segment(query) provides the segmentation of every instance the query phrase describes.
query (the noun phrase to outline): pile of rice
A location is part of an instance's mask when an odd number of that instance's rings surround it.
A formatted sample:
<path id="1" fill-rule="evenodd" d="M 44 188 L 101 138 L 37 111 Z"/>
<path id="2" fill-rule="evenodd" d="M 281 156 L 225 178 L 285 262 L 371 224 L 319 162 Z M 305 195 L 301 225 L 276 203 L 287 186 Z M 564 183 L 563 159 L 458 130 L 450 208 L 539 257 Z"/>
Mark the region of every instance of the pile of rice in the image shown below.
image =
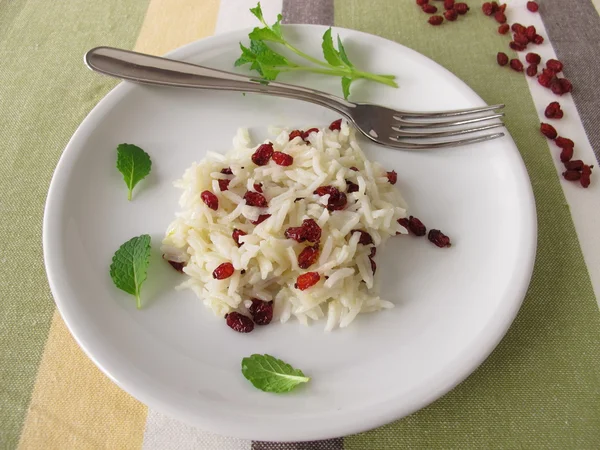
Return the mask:
<path id="1" fill-rule="evenodd" d="M 343 120 L 339 130 L 320 129 L 306 137 L 306 144 L 300 136 L 289 140 L 289 130 L 283 130 L 272 141 L 274 149 L 293 156 L 293 165 L 286 167 L 278 165 L 272 160 L 265 166 L 256 166 L 250 159 L 257 147 L 253 147 L 247 129 L 239 129 L 233 140 L 233 149 L 225 155 L 211 152 L 199 163 L 194 163 L 174 185 L 184 190 L 179 202 L 181 210 L 169 227 L 163 242 L 162 251 L 166 259 L 185 264 L 183 272 L 190 277 L 179 288 L 191 288 L 209 309 L 222 318 L 234 310 L 246 315 L 252 298 L 274 302 L 274 319 L 285 323 L 294 315 L 303 325 L 326 318 L 325 330 L 347 326 L 360 314 L 394 307 L 392 303 L 378 297 L 378 283 L 372 271 L 369 256 L 372 246 L 359 244 L 360 233 L 350 233 L 357 229 L 369 232 L 376 247 L 398 233 L 406 234 L 407 230 L 397 222 L 406 216 L 406 206 L 399 192 L 388 180 L 385 169 L 377 163 L 368 161 L 357 143 L 354 130 Z M 301 226 L 303 219 L 313 218 L 322 229 L 319 260 L 305 271 L 298 267 L 297 256 L 307 244 L 286 238 L 284 233 L 287 228 Z M 330 185 L 347 192 L 346 179 L 358 185 L 358 192 L 347 193 L 348 202 L 345 209 L 331 212 L 326 207 L 329 195 L 319 196 L 313 193 L 318 187 Z M 247 190 L 252 191 L 255 183 L 261 183 L 269 207 L 261 208 L 246 205 L 243 196 Z M 307 272 L 318 272 L 321 278 L 317 284 L 303 291 L 294 287 L 298 276 Z M 232 276 L 223 280 L 215 280 L 212 275 L 214 268 L 225 262 L 231 262 L 236 270 Z M 203 202 L 200 194 L 206 190 L 213 192 L 219 199 L 219 210 L 213 211 Z M 248 233 L 239 239 L 243 244 L 239 248 L 231 236 L 235 227 Z M 218 179 L 230 179 L 228 190 L 220 192 Z M 271 214 L 269 218 L 258 225 L 250 224 L 261 214 Z M 231 167 L 232 175 L 221 174 L 221 169 Z"/>

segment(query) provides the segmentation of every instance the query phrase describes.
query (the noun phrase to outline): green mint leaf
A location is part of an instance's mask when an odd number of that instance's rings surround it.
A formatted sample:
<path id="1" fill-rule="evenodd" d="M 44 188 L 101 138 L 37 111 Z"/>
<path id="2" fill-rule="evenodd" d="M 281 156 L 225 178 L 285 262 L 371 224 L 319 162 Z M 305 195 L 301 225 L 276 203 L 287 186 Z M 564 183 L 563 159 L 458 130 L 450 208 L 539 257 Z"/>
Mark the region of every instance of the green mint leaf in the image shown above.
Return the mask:
<path id="1" fill-rule="evenodd" d="M 136 297 L 136 305 L 139 310 L 141 307 L 141 303 L 140 292 L 142 284 L 146 279 L 151 247 L 151 239 L 149 235 L 142 235 L 133 238 L 126 242 L 115 252 L 110 267 L 110 275 L 116 287 Z"/>
<path id="2" fill-rule="evenodd" d="M 339 53 L 334 46 L 331 32 L 331 28 L 327 29 L 322 38 L 322 46 L 323 54 L 325 59 L 330 65 L 335 66 L 343 66 L 344 64 L 340 57 Z"/>
<path id="3" fill-rule="evenodd" d="M 270 41 L 279 43 L 283 43 L 285 41 L 275 31 L 269 28 L 260 28 L 256 27 L 249 35 L 250 40 L 266 41 Z"/>
<path id="4" fill-rule="evenodd" d="M 305 376 L 300 370 L 294 368 L 288 364 L 267 354 L 262 355 L 258 354 L 254 354 L 249 357 L 243 358 L 242 363 L 242 372 L 245 378 L 249 380 L 255 387 L 266 392 L 282 393 L 290 391 L 300 384 L 309 382 L 310 378 Z"/>
<path id="5" fill-rule="evenodd" d="M 337 39 L 338 47 L 338 51 L 341 59 L 347 66 L 351 68 L 355 66 L 350 62 L 346 53 L 340 37 L 338 33 Z"/>
<path id="6" fill-rule="evenodd" d="M 295 64 L 291 63 L 282 55 L 278 53 L 270 48 L 263 42 L 259 40 L 251 40 L 250 50 L 256 55 L 256 60 L 263 65 L 276 66 L 295 66 Z"/>
<path id="7" fill-rule="evenodd" d="M 350 94 L 350 86 L 353 80 L 350 78 L 346 77 L 342 77 L 341 81 L 343 94 L 345 99 L 347 100 Z"/>
<path id="8" fill-rule="evenodd" d="M 284 40 L 281 31 L 281 23 L 283 16 L 280 14 L 278 14 L 276 23 L 271 26 L 271 28 L 282 40 L 283 41 Z"/>
<path id="9" fill-rule="evenodd" d="M 265 22 L 263 16 L 262 10 L 261 7 L 260 2 L 258 2 L 256 7 L 252 8 L 250 8 L 250 12 L 256 17 L 263 23 Z"/>
<path id="10" fill-rule="evenodd" d="M 128 188 L 128 200 L 131 200 L 132 192 L 133 189 L 139 181 L 146 177 L 151 172 L 151 161 L 149 155 L 140 148 L 131 144 L 120 144 L 117 148 L 117 168 L 121 173 Z"/>

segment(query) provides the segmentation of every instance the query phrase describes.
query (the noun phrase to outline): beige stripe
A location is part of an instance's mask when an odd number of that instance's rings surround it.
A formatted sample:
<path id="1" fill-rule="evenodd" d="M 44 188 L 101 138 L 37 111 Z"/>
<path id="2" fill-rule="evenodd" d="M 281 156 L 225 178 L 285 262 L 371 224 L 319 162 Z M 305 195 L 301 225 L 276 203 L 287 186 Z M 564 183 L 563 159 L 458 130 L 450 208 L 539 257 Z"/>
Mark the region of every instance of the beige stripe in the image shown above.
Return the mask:
<path id="1" fill-rule="evenodd" d="M 212 35 L 214 31 L 219 8 L 219 0 L 152 0 L 150 4 L 135 47 L 137 51 L 159 55 L 162 55 L 171 50 L 198 39 Z"/>
<path id="2" fill-rule="evenodd" d="M 147 411 L 145 406 L 128 395 L 114 384 L 92 363 L 78 346 L 70 334 L 58 312 L 55 312 L 48 339 L 38 373 L 27 417 L 22 432 L 19 449 L 67 449 L 71 448 L 84 449 L 114 448 L 129 449 L 141 448 Z"/>
<path id="3" fill-rule="evenodd" d="M 131 397 L 111 382 L 87 357 L 78 346 L 67 329 L 59 314 L 55 312 L 33 392 L 29 410 L 23 427 L 19 449 L 64 449 L 73 448 L 82 449 L 115 448 L 124 449 L 141 448 L 148 408 Z M 151 0 L 134 50 L 160 55 L 196 39 L 214 34 L 220 0 Z"/>
<path id="4" fill-rule="evenodd" d="M 592 0 L 592 2 L 596 8 L 596 9 L 600 15 L 600 0 Z"/>

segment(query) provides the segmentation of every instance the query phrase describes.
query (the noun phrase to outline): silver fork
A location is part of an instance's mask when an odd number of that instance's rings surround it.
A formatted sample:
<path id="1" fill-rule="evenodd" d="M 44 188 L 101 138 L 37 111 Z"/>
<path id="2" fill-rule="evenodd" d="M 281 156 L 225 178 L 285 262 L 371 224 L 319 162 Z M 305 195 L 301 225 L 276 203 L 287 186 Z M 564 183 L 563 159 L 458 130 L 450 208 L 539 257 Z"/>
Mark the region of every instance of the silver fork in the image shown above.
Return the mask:
<path id="1" fill-rule="evenodd" d="M 486 141 L 504 136 L 502 132 L 483 134 L 481 133 L 504 125 L 498 120 L 504 114 L 494 112 L 505 105 L 487 106 L 469 109 L 435 112 L 418 112 L 402 111 L 365 103 L 354 103 L 321 91 L 272 81 L 268 82 L 259 78 L 232 73 L 183 62 L 110 47 L 97 47 L 87 52 L 84 59 L 88 67 L 94 71 L 114 77 L 140 83 L 166 86 L 259 93 L 307 101 L 333 110 L 350 120 L 367 138 L 381 145 L 404 149 L 417 149 L 451 147 Z M 474 133 L 471 137 L 447 140 L 445 138 L 468 135 Z"/>

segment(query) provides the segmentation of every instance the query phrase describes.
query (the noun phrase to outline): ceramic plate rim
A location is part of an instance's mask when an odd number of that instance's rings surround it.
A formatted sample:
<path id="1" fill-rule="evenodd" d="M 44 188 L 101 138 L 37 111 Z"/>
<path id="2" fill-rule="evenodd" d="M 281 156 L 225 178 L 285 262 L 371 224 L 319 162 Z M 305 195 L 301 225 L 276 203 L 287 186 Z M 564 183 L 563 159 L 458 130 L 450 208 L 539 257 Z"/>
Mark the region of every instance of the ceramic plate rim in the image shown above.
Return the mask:
<path id="1" fill-rule="evenodd" d="M 519 309 L 527 291 L 533 270 L 537 245 L 537 220 L 534 196 L 528 174 L 519 152 L 507 131 L 507 152 L 511 152 L 509 156 L 515 160 L 513 164 L 523 195 L 521 206 L 523 217 L 523 226 L 529 229 L 529 234 L 525 233 L 525 246 L 521 260 L 520 277 L 514 290 L 511 303 L 505 306 L 500 317 L 496 317 L 494 323 L 488 324 L 494 329 L 484 336 L 478 352 L 460 364 L 426 395 L 411 404 L 399 404 L 391 408 L 389 404 L 376 415 L 351 422 L 333 421 L 326 427 L 310 430 L 281 430 L 253 432 L 241 425 L 216 421 L 209 418 L 187 417 L 130 380 L 124 380 L 114 375 L 114 371 L 94 355 L 93 343 L 85 340 L 80 331 L 81 326 L 69 310 L 68 301 L 64 301 L 64 286 L 57 278 L 56 266 L 61 263 L 56 258 L 59 240 L 52 239 L 60 229 L 60 220 L 51 212 L 61 208 L 65 198 L 60 195 L 65 188 L 68 173 L 76 157 L 84 150 L 80 143 L 97 121 L 102 119 L 107 110 L 125 96 L 134 86 L 121 82 L 105 96 L 90 112 L 75 131 L 59 160 L 50 184 L 43 218 L 43 243 L 44 261 L 51 291 L 58 309 L 70 332 L 88 357 L 114 382 L 124 390 L 153 409 L 168 413 L 186 422 L 197 425 L 208 431 L 231 436 L 252 439 L 290 441 L 325 439 L 357 433 L 378 427 L 417 411 L 444 395 L 465 379 L 487 358 L 507 332 Z M 170 52 L 166 56 L 175 59 L 185 59 L 192 53 L 198 51 L 198 46 L 209 48 L 227 42 L 244 39 L 250 30 L 238 30 L 198 40 Z M 485 104 L 481 98 L 461 80 L 445 68 L 419 53 L 392 41 L 360 31 L 334 27 L 334 31 L 370 39 L 380 40 L 384 43 L 399 46 L 419 60 L 455 79 L 476 101 Z M 283 25 L 290 28 L 325 30 L 326 26 L 306 25 Z"/>

